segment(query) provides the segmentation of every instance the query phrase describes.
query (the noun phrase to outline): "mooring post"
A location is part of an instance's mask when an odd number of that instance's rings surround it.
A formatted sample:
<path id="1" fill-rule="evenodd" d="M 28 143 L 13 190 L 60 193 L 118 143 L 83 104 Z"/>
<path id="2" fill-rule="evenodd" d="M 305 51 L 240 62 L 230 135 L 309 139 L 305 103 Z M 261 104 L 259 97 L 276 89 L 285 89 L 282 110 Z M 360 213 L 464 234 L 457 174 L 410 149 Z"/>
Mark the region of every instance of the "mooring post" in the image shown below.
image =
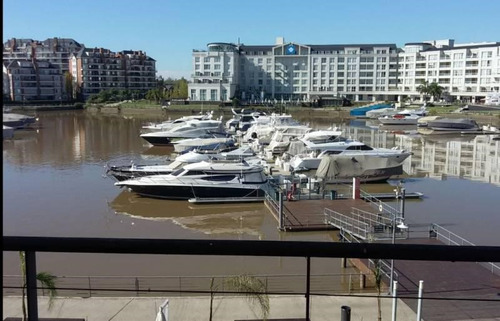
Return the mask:
<path id="1" fill-rule="evenodd" d="M 360 199 L 360 179 L 357 177 L 353 177 L 353 187 L 352 194 L 353 194 L 352 198 L 355 199 Z"/>
<path id="2" fill-rule="evenodd" d="M 281 190 L 279 192 L 278 199 L 279 205 L 278 203 L 279 210 L 279 214 L 278 212 L 279 218 L 279 228 L 280 230 L 284 230 L 284 226 L 283 207 L 283 194 Z"/>
<path id="3" fill-rule="evenodd" d="M 420 321 L 421 319 L 422 304 L 423 286 L 423 280 L 420 280 L 419 283 L 418 299 L 417 312 L 417 321 Z"/>

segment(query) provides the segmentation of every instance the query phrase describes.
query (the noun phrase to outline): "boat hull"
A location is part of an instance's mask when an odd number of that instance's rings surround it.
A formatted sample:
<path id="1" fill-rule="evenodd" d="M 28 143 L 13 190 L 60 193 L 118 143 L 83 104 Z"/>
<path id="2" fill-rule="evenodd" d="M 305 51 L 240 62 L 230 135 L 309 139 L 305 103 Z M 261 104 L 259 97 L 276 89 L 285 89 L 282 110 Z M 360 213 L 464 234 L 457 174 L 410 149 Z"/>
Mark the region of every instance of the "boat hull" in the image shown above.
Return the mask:
<path id="1" fill-rule="evenodd" d="M 126 186 L 134 192 L 142 196 L 157 198 L 177 200 L 186 200 L 194 198 L 216 198 L 220 199 L 225 198 L 249 198 L 264 197 L 265 193 L 259 186 L 251 185 L 247 186 L 226 184 L 226 186 L 220 186 L 216 187 L 207 185 L 207 186 L 172 185 L 156 185 L 152 186 L 138 185 L 132 185 Z"/>

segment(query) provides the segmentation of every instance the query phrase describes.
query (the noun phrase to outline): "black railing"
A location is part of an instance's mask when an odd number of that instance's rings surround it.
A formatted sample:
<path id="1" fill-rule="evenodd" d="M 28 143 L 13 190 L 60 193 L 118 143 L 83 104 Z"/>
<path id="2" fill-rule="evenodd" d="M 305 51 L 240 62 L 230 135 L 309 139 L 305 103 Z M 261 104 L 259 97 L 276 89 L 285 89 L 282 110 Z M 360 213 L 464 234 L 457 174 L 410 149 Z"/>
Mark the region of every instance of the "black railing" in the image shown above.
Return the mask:
<path id="1" fill-rule="evenodd" d="M 309 320 L 310 274 L 310 258 L 360 258 L 438 261 L 473 262 L 500 262 L 500 246 L 459 246 L 437 245 L 397 244 L 367 243 L 340 243 L 293 241 L 200 240 L 166 239 L 135 239 L 113 238 L 73 238 L 51 237 L 27 237 L 3 236 L 3 251 L 26 251 L 26 269 L 28 312 L 29 320 L 38 320 L 36 272 L 36 252 L 87 253 L 140 254 L 177 255 L 211 255 L 234 256 L 306 257 L 306 320 Z"/>

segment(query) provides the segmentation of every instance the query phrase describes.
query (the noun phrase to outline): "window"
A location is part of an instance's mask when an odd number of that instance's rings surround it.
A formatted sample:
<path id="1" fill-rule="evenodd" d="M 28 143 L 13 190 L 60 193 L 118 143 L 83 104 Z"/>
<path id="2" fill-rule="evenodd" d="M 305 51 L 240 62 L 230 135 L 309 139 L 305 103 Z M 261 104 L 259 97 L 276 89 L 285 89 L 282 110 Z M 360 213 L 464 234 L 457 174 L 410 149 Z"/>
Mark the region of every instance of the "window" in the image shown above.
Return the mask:
<path id="1" fill-rule="evenodd" d="M 357 50 L 347 50 L 346 53 L 349 54 L 357 54 Z"/>
<path id="2" fill-rule="evenodd" d="M 462 68 L 464 65 L 464 61 L 454 61 L 453 64 L 453 68 Z"/>
<path id="3" fill-rule="evenodd" d="M 200 64 L 195 64 L 195 70 L 199 70 L 200 68 Z"/>
<path id="4" fill-rule="evenodd" d="M 210 62 L 210 57 L 205 57 L 204 60 L 204 62 Z"/>
<path id="5" fill-rule="evenodd" d="M 214 70 L 220 70 L 221 65 L 219 64 L 215 64 L 214 66 Z"/>
<path id="6" fill-rule="evenodd" d="M 258 64 L 261 65 L 262 65 L 263 61 L 263 59 L 262 58 L 258 58 Z"/>
<path id="7" fill-rule="evenodd" d="M 200 57 L 195 57 L 195 62 L 200 62 Z"/>
<path id="8" fill-rule="evenodd" d="M 326 63 L 327 62 L 327 58 L 321 58 L 321 63 Z"/>
<path id="9" fill-rule="evenodd" d="M 463 59 L 464 55 L 463 53 L 454 53 L 453 58 L 454 59 L 456 60 Z"/>
<path id="10" fill-rule="evenodd" d="M 206 70 L 210 70 L 210 64 L 204 64 L 204 69 Z"/>
<path id="11" fill-rule="evenodd" d="M 351 58 L 347 58 L 347 62 L 350 63 L 357 63 L 357 58 L 353 57 L 349 57 Z"/>
<path id="12" fill-rule="evenodd" d="M 492 56 L 492 52 L 490 51 L 486 51 L 488 52 L 482 52 L 481 54 L 481 58 L 491 58 Z"/>
<path id="13" fill-rule="evenodd" d="M 385 63 L 386 61 L 386 57 L 377 57 L 377 62 L 380 63 Z M 411 61 L 412 60 L 408 60 L 408 58 L 413 58 L 411 57 L 405 57 L 407 58 L 407 61 Z"/>
<path id="14" fill-rule="evenodd" d="M 344 63 L 344 59 L 346 58 L 340 57 L 338 59 L 338 63 Z"/>

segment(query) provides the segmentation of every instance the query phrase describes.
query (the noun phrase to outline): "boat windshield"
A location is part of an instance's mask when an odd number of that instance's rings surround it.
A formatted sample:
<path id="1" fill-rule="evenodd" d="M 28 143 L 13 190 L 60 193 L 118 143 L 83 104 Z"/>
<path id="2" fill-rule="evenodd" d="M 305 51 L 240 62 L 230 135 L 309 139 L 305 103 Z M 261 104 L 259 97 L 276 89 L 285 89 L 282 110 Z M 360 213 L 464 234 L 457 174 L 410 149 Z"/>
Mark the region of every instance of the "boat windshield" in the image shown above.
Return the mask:
<path id="1" fill-rule="evenodd" d="M 181 169 L 176 170 L 171 173 L 172 176 L 180 176 L 180 174 L 184 172 L 184 168 L 179 168 Z"/>

